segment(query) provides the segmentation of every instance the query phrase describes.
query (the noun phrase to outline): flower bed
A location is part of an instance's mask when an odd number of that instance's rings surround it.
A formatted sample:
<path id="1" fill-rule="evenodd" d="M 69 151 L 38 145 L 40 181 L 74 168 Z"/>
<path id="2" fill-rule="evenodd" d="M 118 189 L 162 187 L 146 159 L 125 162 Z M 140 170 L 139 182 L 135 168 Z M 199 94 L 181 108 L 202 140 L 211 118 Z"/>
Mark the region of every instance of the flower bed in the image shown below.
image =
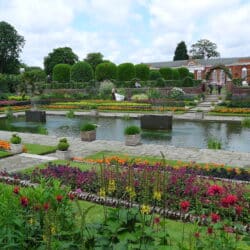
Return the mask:
<path id="1" fill-rule="evenodd" d="M 212 110 L 211 111 L 211 112 L 222 113 L 228 113 L 243 114 L 250 114 L 250 108 L 231 108 L 221 107 L 217 107 Z"/>
<path id="2" fill-rule="evenodd" d="M 18 177 L 31 179 L 33 181 L 39 181 L 42 176 L 48 179 L 52 177 L 60 180 L 64 185 L 68 185 L 73 189 L 79 188 L 84 191 L 93 193 L 103 197 L 108 196 L 128 201 L 133 201 L 142 204 L 147 204 L 151 206 L 157 206 L 169 209 L 173 211 L 179 210 L 180 202 L 182 200 L 188 201 L 191 213 L 198 216 L 208 216 L 212 213 L 215 213 L 223 219 L 228 218 L 238 221 L 249 222 L 249 212 L 250 208 L 249 204 L 249 185 L 241 183 L 236 183 L 212 178 L 203 178 L 193 171 L 189 171 L 185 168 L 176 169 L 167 167 L 163 167 L 159 164 L 151 166 L 146 164 L 130 165 L 106 165 L 100 164 L 100 170 L 93 169 L 90 171 L 82 171 L 79 169 L 66 166 L 49 164 L 47 168 L 43 169 L 35 169 L 30 176 L 16 175 Z"/>
<path id="3" fill-rule="evenodd" d="M 5 150 L 6 151 L 10 150 L 11 147 L 9 142 L 8 141 L 0 140 L 0 150 Z"/>

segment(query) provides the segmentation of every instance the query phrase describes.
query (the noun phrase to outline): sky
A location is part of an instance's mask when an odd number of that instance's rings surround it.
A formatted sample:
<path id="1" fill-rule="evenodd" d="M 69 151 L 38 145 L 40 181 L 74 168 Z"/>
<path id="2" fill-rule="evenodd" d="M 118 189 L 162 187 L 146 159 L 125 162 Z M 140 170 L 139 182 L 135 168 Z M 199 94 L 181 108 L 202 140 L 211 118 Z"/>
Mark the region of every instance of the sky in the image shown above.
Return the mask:
<path id="1" fill-rule="evenodd" d="M 172 61 L 177 44 L 182 41 L 186 43 L 188 51 L 199 39 L 207 39 L 217 44 L 221 57 L 239 57 L 250 56 L 250 0 L 0 0 L 0 21 L 5 21 L 12 25 L 20 35 L 24 36 L 26 42 L 20 57 L 23 62 L 30 66 L 43 66 L 44 57 L 58 47 L 71 47 L 81 61 L 86 57 L 88 53 L 99 52 L 103 54 L 104 58 L 118 64 L 126 62 L 138 63 Z"/>

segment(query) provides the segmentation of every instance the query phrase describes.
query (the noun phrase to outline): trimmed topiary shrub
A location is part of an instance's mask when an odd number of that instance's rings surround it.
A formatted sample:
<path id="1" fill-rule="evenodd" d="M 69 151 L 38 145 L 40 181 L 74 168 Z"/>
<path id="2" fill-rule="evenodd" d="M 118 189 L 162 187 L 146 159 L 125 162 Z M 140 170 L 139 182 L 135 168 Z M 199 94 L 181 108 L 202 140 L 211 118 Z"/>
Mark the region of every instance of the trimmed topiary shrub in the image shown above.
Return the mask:
<path id="1" fill-rule="evenodd" d="M 124 134 L 127 135 L 131 135 L 140 134 L 141 130 L 138 126 L 132 125 L 127 127 L 126 127 L 124 131 Z"/>
<path id="2" fill-rule="evenodd" d="M 62 83 L 69 82 L 70 80 L 70 70 L 71 66 L 67 64 L 58 64 L 54 66 L 53 71 L 53 76 L 52 74 L 53 81 L 62 82 Z"/>
<path id="3" fill-rule="evenodd" d="M 171 80 L 173 79 L 173 75 L 172 68 L 166 67 L 162 67 L 164 68 L 160 68 L 160 70 L 159 70 L 162 76 L 165 80 Z"/>
<path id="4" fill-rule="evenodd" d="M 145 81 L 149 79 L 149 71 L 150 73 L 149 67 L 145 64 L 138 64 L 134 66 L 136 67 L 135 68 L 136 78 L 137 78 L 141 80 Z"/>
<path id="5" fill-rule="evenodd" d="M 70 78 L 72 81 L 79 82 L 87 82 L 93 79 L 94 75 L 93 69 L 89 63 L 85 62 L 79 62 L 75 64 L 71 67 L 70 74 Z"/>
<path id="6" fill-rule="evenodd" d="M 12 144 L 21 144 L 22 139 L 21 138 L 21 137 L 16 134 L 12 134 L 12 136 L 10 140 Z"/>
<path id="7" fill-rule="evenodd" d="M 96 68 L 95 75 L 96 80 L 99 81 L 109 80 L 116 79 L 117 77 L 117 67 L 114 63 L 106 62 L 104 63 L 98 64 Z"/>
<path id="8" fill-rule="evenodd" d="M 69 144 L 66 138 L 62 138 L 64 139 L 60 139 L 58 145 L 57 144 L 57 149 L 61 151 L 67 151 L 69 147 Z"/>
<path id="9" fill-rule="evenodd" d="M 159 70 L 150 70 L 149 79 L 152 80 L 157 80 L 157 79 L 162 77 L 161 72 L 160 74 Z"/>
<path id="10" fill-rule="evenodd" d="M 194 84 L 193 79 L 191 77 L 187 76 L 183 81 L 183 87 L 192 87 Z"/>
<path id="11" fill-rule="evenodd" d="M 96 130 L 96 126 L 97 127 L 95 124 L 89 123 L 84 123 L 86 124 L 82 124 L 80 128 L 80 131 L 91 131 Z"/>
<path id="12" fill-rule="evenodd" d="M 189 76 L 189 70 L 187 68 L 183 67 L 179 68 L 178 67 L 179 76 L 181 80 L 184 79 Z"/>
<path id="13" fill-rule="evenodd" d="M 180 79 L 180 75 L 178 69 L 172 69 L 172 79 L 175 80 L 179 80 Z"/>
<path id="14" fill-rule="evenodd" d="M 117 71 L 118 80 L 123 81 L 129 81 L 134 78 L 135 78 L 136 75 L 135 70 L 135 66 L 131 63 L 123 63 L 118 66 Z"/>

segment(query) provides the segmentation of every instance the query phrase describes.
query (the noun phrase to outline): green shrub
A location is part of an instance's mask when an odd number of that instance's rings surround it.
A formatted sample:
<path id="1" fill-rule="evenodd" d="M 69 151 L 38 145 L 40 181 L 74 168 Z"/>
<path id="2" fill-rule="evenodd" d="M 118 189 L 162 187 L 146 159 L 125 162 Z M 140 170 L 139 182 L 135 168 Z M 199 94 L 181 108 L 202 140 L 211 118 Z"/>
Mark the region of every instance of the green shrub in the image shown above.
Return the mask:
<path id="1" fill-rule="evenodd" d="M 148 100 L 148 96 L 145 94 L 135 94 L 137 95 L 133 95 L 131 98 L 132 101 L 144 100 Z"/>
<path id="2" fill-rule="evenodd" d="M 20 144 L 22 140 L 21 137 L 16 134 L 12 134 L 12 136 L 10 140 L 12 144 Z"/>
<path id="3" fill-rule="evenodd" d="M 82 82 L 86 82 L 92 80 L 94 76 L 94 73 L 92 68 L 90 64 L 86 62 L 79 62 L 75 64 L 71 67 L 70 73 L 70 77 L 71 81 Z"/>
<path id="4" fill-rule="evenodd" d="M 159 70 L 150 70 L 149 79 L 152 80 L 157 80 L 157 79 L 162 77 L 161 72 L 160 74 Z"/>
<path id="5" fill-rule="evenodd" d="M 117 77 L 117 66 L 115 64 L 108 62 L 104 62 L 106 63 L 101 63 L 97 65 L 95 72 L 95 77 L 97 81 L 101 81 L 108 80 L 116 79 Z"/>
<path id="6" fill-rule="evenodd" d="M 178 69 L 172 69 L 172 79 L 175 80 L 179 80 L 180 79 L 180 75 Z"/>
<path id="7" fill-rule="evenodd" d="M 183 82 L 182 86 L 185 87 L 192 87 L 193 85 L 193 79 L 191 77 L 187 76 L 183 81 Z"/>
<path id="8" fill-rule="evenodd" d="M 97 126 L 95 124 L 89 123 L 84 123 L 86 124 L 82 124 L 80 128 L 81 131 L 91 131 L 95 130 Z"/>
<path id="9" fill-rule="evenodd" d="M 151 99 L 157 99 L 162 98 L 162 94 L 159 90 L 154 88 L 150 88 L 147 92 L 148 97 Z"/>
<path id="10" fill-rule="evenodd" d="M 186 79 L 184 78 L 189 77 L 189 70 L 185 67 L 181 67 L 179 68 L 178 69 L 179 74 L 180 78 L 181 79 Z"/>
<path id="11" fill-rule="evenodd" d="M 57 144 L 57 149 L 61 151 L 67 151 L 69 147 L 69 144 L 66 138 L 62 138 L 61 140 L 60 138 L 58 145 Z"/>
<path id="12" fill-rule="evenodd" d="M 149 79 L 149 71 L 150 73 L 149 67 L 145 64 L 139 64 L 135 65 L 135 68 L 136 78 L 140 78 L 138 79 L 145 81 Z"/>
<path id="13" fill-rule="evenodd" d="M 175 87 L 171 89 L 169 93 L 169 97 L 172 98 L 179 98 L 184 96 L 185 92 L 180 88 Z"/>
<path id="14" fill-rule="evenodd" d="M 221 142 L 216 139 L 210 138 L 208 141 L 208 145 L 207 143 L 208 149 L 221 149 Z"/>
<path id="15" fill-rule="evenodd" d="M 107 80 L 102 82 L 101 83 L 99 89 L 99 93 L 101 98 L 104 99 L 110 99 L 111 97 L 112 89 L 116 86 L 114 86 L 113 82 Z"/>
<path id="16" fill-rule="evenodd" d="M 250 117 L 246 117 L 248 118 L 244 118 L 241 123 L 242 126 L 248 128 L 250 128 Z"/>
<path id="17" fill-rule="evenodd" d="M 0 74 L 0 92 L 4 92 L 5 93 L 9 92 L 14 93 L 16 90 L 17 86 L 21 83 L 21 79 L 20 75 L 14 75 L 4 74 Z"/>
<path id="18" fill-rule="evenodd" d="M 159 70 L 162 76 L 165 80 L 172 80 L 173 78 L 173 72 L 172 68 L 166 67 L 162 67 L 164 68 L 160 68 L 160 70 Z"/>
<path id="19" fill-rule="evenodd" d="M 117 71 L 118 80 L 123 81 L 129 81 L 134 78 L 135 78 L 136 75 L 135 70 L 135 66 L 131 63 L 123 63 L 118 66 Z"/>
<path id="20" fill-rule="evenodd" d="M 67 112 L 66 115 L 67 118 L 74 118 L 75 116 L 75 114 L 73 110 L 71 110 Z"/>
<path id="21" fill-rule="evenodd" d="M 133 135 L 138 134 L 142 131 L 141 130 L 138 126 L 132 125 L 127 127 L 126 127 L 124 131 L 124 134 L 127 135 Z"/>
<path id="22" fill-rule="evenodd" d="M 6 116 L 7 119 L 10 120 L 14 118 L 13 112 L 11 108 L 12 107 L 6 107 L 4 112 Z"/>
<path id="23" fill-rule="evenodd" d="M 46 80 L 46 75 L 45 71 L 44 71 L 40 69 L 32 69 L 34 70 L 25 71 L 22 76 L 24 81 L 31 83 L 37 82 L 41 82 Z"/>
<path id="24" fill-rule="evenodd" d="M 70 78 L 70 70 L 71 66 L 67 64 L 58 64 L 54 66 L 53 71 L 53 81 L 62 82 L 62 83 L 69 82 Z"/>

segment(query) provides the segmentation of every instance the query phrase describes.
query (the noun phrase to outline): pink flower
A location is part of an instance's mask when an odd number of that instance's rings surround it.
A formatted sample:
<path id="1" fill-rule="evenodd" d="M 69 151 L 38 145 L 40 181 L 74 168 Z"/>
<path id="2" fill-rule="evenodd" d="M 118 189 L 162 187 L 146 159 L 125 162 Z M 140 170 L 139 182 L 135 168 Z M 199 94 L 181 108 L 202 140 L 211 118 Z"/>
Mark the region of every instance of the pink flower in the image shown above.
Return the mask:
<path id="1" fill-rule="evenodd" d="M 160 222 L 160 218 L 159 217 L 155 217 L 154 220 L 154 224 L 159 224 Z"/>
<path id="2" fill-rule="evenodd" d="M 44 203 L 43 207 L 46 212 L 49 208 L 50 206 L 50 204 L 49 203 Z"/>
<path id="3" fill-rule="evenodd" d="M 210 186 L 207 191 L 208 195 L 213 196 L 217 194 L 219 195 L 223 193 L 224 191 L 223 187 L 220 186 L 215 184 L 215 185 Z"/>
<path id="4" fill-rule="evenodd" d="M 237 215 L 240 215 L 242 212 L 243 208 L 241 206 L 237 205 L 235 207 L 235 211 Z"/>
<path id="5" fill-rule="evenodd" d="M 210 218 L 211 216 L 211 221 L 214 223 L 218 222 L 220 219 L 220 215 L 219 215 L 215 213 L 211 213 Z"/>
<path id="6" fill-rule="evenodd" d="M 221 202 L 222 206 L 227 208 L 228 207 L 231 205 L 234 205 L 237 201 L 238 200 L 237 196 L 229 194 L 228 196 L 221 199 Z"/>
<path id="7" fill-rule="evenodd" d="M 199 238 L 200 237 L 200 233 L 199 232 L 195 232 L 194 235 L 195 238 Z"/>
<path id="8" fill-rule="evenodd" d="M 15 186 L 13 190 L 13 193 L 18 194 L 19 194 L 20 188 L 21 187 Z"/>
<path id="9" fill-rule="evenodd" d="M 182 201 L 181 203 L 180 201 L 180 206 L 182 210 L 182 211 L 187 212 L 188 211 L 190 206 L 190 202 L 188 201 Z"/>
<path id="10" fill-rule="evenodd" d="M 209 227 L 207 228 L 207 232 L 210 236 L 213 232 L 213 228 L 212 227 Z"/>

